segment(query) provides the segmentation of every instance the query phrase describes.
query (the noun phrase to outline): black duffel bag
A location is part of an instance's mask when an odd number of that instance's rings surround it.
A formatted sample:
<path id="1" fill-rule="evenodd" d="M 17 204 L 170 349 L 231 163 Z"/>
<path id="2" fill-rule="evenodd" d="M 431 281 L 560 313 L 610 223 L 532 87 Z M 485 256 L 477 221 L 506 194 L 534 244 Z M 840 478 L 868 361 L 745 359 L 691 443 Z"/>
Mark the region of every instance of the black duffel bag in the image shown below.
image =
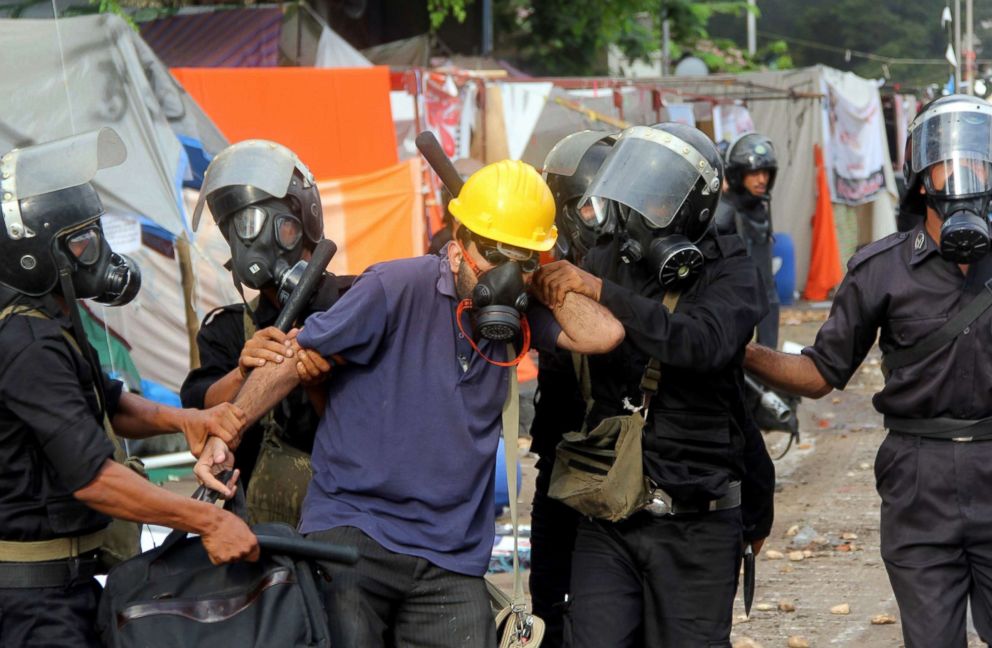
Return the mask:
<path id="1" fill-rule="evenodd" d="M 98 623 L 105 645 L 115 648 L 140 647 L 144 648 L 188 646 L 227 647 L 328 647 L 330 643 L 326 617 L 310 559 L 355 563 L 357 556 L 355 549 L 306 540 L 297 531 L 281 522 L 252 526 L 262 551 L 258 562 L 237 562 L 218 566 L 211 563 L 200 539 L 176 530 L 158 547 L 118 565 L 109 572 L 100 606 Z"/>

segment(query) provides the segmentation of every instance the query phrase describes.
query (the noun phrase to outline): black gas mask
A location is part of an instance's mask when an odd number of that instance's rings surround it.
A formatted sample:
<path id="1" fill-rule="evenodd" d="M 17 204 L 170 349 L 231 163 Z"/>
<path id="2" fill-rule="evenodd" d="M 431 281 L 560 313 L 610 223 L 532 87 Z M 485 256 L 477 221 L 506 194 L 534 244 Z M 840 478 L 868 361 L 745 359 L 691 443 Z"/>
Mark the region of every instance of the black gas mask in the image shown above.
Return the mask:
<path id="1" fill-rule="evenodd" d="M 513 366 L 519 363 L 529 350 L 530 332 L 525 313 L 529 304 L 523 274 L 535 271 L 539 265 L 538 253 L 516 249 L 478 237 L 476 241 L 479 251 L 494 268 L 484 272 L 479 268 L 460 241 L 454 241 L 461 249 L 464 262 L 478 278 L 470 298 L 460 301 L 456 311 L 457 325 L 473 347 L 486 361 L 499 366 Z M 482 338 L 497 342 L 509 343 L 522 336 L 521 350 L 516 358 L 507 362 L 497 362 L 485 355 L 477 346 L 472 336 L 463 331 L 462 316 L 467 310 L 472 314 L 475 329 Z"/>
<path id="2" fill-rule="evenodd" d="M 502 342 L 512 341 L 520 334 L 522 317 L 528 306 L 528 298 L 523 279 L 523 273 L 519 264 L 513 260 L 502 264 L 482 274 L 472 293 L 472 307 L 475 313 L 475 322 L 476 328 L 481 336 L 490 340 Z"/>
<path id="3" fill-rule="evenodd" d="M 671 228 L 658 229 L 650 226 L 640 213 L 621 207 L 621 211 L 626 211 L 626 224 L 620 247 L 620 254 L 623 261 L 627 263 L 644 262 L 656 276 L 660 284 L 667 289 L 689 282 L 697 275 L 704 262 L 704 258 L 698 247 L 683 234 L 667 233 Z"/>
<path id="4" fill-rule="evenodd" d="M 303 252 L 303 225 L 300 219 L 295 215 L 279 200 L 268 200 L 249 206 L 234 213 L 227 219 L 226 236 L 232 252 L 232 270 L 237 281 L 253 289 L 259 290 L 265 287 L 277 288 L 279 303 L 284 303 L 295 287 L 307 264 L 301 259 Z"/>
<path id="5" fill-rule="evenodd" d="M 89 299 L 112 306 L 120 306 L 131 302 L 140 290 L 141 282 L 140 271 L 135 261 L 126 256 L 112 252 L 98 225 L 93 225 L 64 237 L 65 254 L 62 255 L 63 270 L 71 274 L 71 282 L 75 298 Z"/>
<path id="6" fill-rule="evenodd" d="M 942 257 L 960 264 L 971 264 L 988 253 L 990 248 L 990 228 L 988 216 L 990 197 L 988 191 L 981 193 L 970 193 L 966 195 L 955 195 L 955 187 L 972 189 L 985 186 L 985 182 L 979 178 L 974 169 L 968 166 L 959 166 L 954 173 L 946 178 L 944 190 L 936 190 L 929 174 L 925 176 L 926 204 L 937 212 L 942 221 L 940 233 L 940 252 Z"/>

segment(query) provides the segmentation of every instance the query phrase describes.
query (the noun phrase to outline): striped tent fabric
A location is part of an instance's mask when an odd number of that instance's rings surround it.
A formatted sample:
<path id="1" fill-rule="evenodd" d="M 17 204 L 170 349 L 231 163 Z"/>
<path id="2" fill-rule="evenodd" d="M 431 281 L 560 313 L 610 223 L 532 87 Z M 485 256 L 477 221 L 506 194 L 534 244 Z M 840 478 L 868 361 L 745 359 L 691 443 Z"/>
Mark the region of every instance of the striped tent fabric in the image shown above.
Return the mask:
<path id="1" fill-rule="evenodd" d="M 274 67 L 278 65 L 280 36 L 283 14 L 277 7 L 256 9 L 236 9 L 180 15 L 153 20 L 141 25 L 141 36 L 168 67 Z"/>

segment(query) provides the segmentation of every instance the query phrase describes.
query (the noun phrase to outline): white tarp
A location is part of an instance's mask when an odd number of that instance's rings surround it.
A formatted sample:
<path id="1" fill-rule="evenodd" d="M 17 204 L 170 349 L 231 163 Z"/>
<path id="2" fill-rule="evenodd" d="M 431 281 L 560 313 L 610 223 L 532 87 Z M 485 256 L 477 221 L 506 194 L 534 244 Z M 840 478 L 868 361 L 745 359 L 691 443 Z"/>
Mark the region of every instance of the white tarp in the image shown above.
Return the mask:
<path id="1" fill-rule="evenodd" d="M 500 83 L 503 102 L 504 117 L 507 133 L 507 141 L 510 158 L 516 160 L 521 159 L 553 87 L 552 82 L 524 82 L 520 83 Z"/>
<path id="2" fill-rule="evenodd" d="M 321 68 L 356 67 L 371 67 L 372 63 L 340 36 L 325 24 L 321 31 L 321 35 L 318 43 L 314 66 Z"/>
<path id="3" fill-rule="evenodd" d="M 714 141 L 719 142 L 724 141 L 731 143 L 744 134 L 755 130 L 754 123 L 749 110 L 741 105 L 715 105 L 712 109 L 714 132 Z"/>
<path id="4" fill-rule="evenodd" d="M 831 172 L 829 180 L 833 202 L 855 206 L 872 202 L 886 188 L 885 169 L 890 164 L 884 128 L 884 122 L 879 94 L 874 84 L 851 73 L 844 73 L 831 69 L 824 69 L 820 80 L 826 100 L 826 133 L 825 159 Z"/>
<path id="5" fill-rule="evenodd" d="M 135 32 L 119 17 L 109 13 L 52 20 L 0 19 L 0 43 L 4 44 L 0 61 L 0 153 L 18 146 L 47 141 L 109 125 L 124 139 L 128 152 L 125 164 L 102 171 L 95 183 L 108 210 L 125 215 L 143 215 L 175 235 L 185 231 L 185 217 L 177 191 L 189 168 L 188 157 L 172 126 L 195 128 L 193 136 L 209 147 L 223 144 L 223 138 L 176 83 Z"/>

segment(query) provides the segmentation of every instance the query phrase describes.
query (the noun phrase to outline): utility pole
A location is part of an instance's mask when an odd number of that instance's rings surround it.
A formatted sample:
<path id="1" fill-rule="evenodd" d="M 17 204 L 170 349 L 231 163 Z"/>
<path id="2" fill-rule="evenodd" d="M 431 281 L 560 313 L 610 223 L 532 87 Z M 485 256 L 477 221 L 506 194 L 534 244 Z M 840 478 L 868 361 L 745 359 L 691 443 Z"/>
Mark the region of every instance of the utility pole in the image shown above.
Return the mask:
<path id="1" fill-rule="evenodd" d="M 747 25 L 747 50 L 749 55 L 753 57 L 756 52 L 756 16 L 754 12 L 756 9 L 756 0 L 747 0 L 748 10 L 746 15 Z"/>
<path id="2" fill-rule="evenodd" d="M 492 54 L 493 46 L 493 13 L 492 0 L 483 0 L 482 7 L 483 9 L 482 14 L 482 56 L 488 56 Z"/>
<path id="3" fill-rule="evenodd" d="M 966 29 L 963 58 L 965 62 L 965 80 L 967 84 L 969 94 L 975 95 L 974 84 L 976 74 L 976 56 L 974 38 L 974 29 L 973 0 L 966 0 Z"/>
<path id="4" fill-rule="evenodd" d="M 961 0 L 955 0 L 954 5 L 954 16 L 953 20 L 954 34 L 954 52 L 957 63 L 954 70 L 955 86 L 955 93 L 961 93 L 961 62 L 962 58 L 961 37 Z"/>
<path id="5" fill-rule="evenodd" d="M 662 13 L 662 34 L 661 57 L 661 77 L 669 76 L 670 64 L 670 53 L 669 49 L 670 43 L 670 20 L 668 16 L 668 8 L 665 6 Z"/>

